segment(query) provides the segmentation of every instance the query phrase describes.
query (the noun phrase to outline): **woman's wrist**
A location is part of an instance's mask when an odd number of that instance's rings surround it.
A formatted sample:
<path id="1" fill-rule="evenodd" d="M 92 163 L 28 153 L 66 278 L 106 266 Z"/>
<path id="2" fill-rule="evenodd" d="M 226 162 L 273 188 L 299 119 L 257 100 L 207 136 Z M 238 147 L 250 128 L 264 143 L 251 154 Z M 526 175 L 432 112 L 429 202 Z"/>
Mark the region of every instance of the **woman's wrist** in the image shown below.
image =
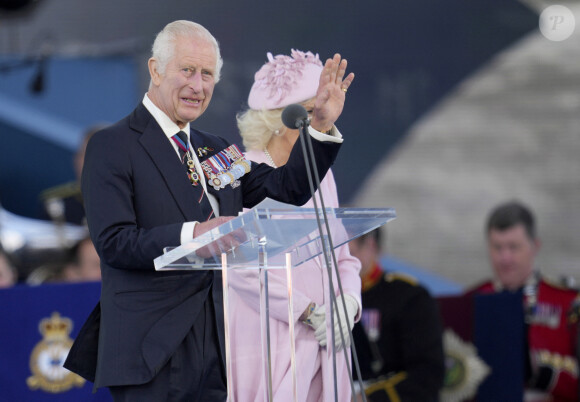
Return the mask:
<path id="1" fill-rule="evenodd" d="M 312 313 L 316 307 L 316 304 L 313 302 L 311 302 L 303 312 L 299 318 L 299 321 L 307 323 L 308 318 Z"/>

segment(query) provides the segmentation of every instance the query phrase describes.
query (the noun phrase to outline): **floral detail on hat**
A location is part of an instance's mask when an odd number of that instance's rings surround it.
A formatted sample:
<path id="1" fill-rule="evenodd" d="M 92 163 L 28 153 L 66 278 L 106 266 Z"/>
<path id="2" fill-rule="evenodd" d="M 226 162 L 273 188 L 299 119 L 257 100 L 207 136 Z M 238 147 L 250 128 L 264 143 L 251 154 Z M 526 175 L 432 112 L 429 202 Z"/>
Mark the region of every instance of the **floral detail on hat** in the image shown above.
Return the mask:
<path id="1" fill-rule="evenodd" d="M 303 75 L 303 71 L 309 63 L 318 66 L 323 66 L 318 54 L 314 55 L 311 51 L 303 52 L 295 49 L 291 49 L 291 56 L 283 55 L 278 55 L 274 57 L 270 52 L 266 53 L 269 61 L 255 74 L 255 88 L 260 89 L 269 90 L 267 97 L 270 99 L 274 98 L 276 103 L 280 103 L 292 90 Z"/>

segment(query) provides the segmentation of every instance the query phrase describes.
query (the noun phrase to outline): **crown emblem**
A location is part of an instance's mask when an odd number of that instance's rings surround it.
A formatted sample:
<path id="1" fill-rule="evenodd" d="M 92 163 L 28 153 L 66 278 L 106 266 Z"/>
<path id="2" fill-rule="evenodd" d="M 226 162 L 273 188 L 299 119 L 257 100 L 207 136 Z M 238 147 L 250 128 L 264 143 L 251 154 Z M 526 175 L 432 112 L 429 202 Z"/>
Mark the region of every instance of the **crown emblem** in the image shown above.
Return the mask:
<path id="1" fill-rule="evenodd" d="M 72 322 L 69 318 L 63 317 L 62 318 L 58 312 L 53 312 L 52 317 L 42 319 L 39 325 L 39 331 L 44 337 L 47 340 L 67 338 L 72 330 Z"/>
<path id="2" fill-rule="evenodd" d="M 45 318 L 40 321 L 39 326 L 39 332 L 43 335 L 43 339 L 34 347 L 30 359 L 30 368 L 33 375 L 27 379 L 27 384 L 31 390 L 41 389 L 47 392 L 54 393 L 66 392 L 74 386 L 82 387 L 86 381 L 76 374 L 71 372 L 63 367 L 64 362 L 69 352 L 73 342 L 69 335 L 73 327 L 72 320 L 62 316 L 57 312 L 53 312 L 50 318 Z"/>

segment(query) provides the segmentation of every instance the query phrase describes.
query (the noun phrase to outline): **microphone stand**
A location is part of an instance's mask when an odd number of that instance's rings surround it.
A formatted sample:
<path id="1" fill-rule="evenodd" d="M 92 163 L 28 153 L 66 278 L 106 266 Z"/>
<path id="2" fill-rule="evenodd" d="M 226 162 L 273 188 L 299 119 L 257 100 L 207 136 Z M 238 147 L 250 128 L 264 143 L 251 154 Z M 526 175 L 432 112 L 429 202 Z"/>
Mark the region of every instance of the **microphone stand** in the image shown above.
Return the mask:
<path id="1" fill-rule="evenodd" d="M 329 253 L 332 257 L 337 283 L 341 295 L 343 295 L 343 290 L 330 229 L 326 213 L 323 196 L 321 191 L 318 192 L 321 204 L 322 218 L 325 225 L 327 236 L 323 238 L 323 230 L 319 210 L 316 199 L 313 179 L 313 175 L 318 189 L 320 189 L 320 179 L 318 173 L 312 145 L 312 141 L 308 132 L 309 120 L 306 118 L 296 122 L 296 126 L 300 129 L 300 140 L 305 160 L 305 164 L 317 222 L 322 244 L 323 252 L 327 269 L 328 280 L 329 284 L 329 293 L 331 301 L 330 308 L 330 325 L 332 333 L 331 340 L 332 346 L 334 389 L 335 402 L 339 400 L 338 399 L 336 357 L 336 349 L 334 333 L 334 310 L 339 308 L 337 302 L 332 279 L 332 268 L 329 258 Z M 364 392 L 361 373 L 355 346 L 351 331 L 349 331 L 349 337 L 360 388 L 363 402 L 367 402 L 366 395 Z M 356 397 L 351 367 L 349 363 L 350 357 L 347 350 L 343 333 L 339 330 L 344 355 L 349 377 L 352 395 L 352 399 Z M 348 316 L 344 297 L 341 297 L 343 311 L 348 328 L 351 328 L 350 319 Z M 340 314 L 337 314 L 338 324 L 342 329 L 342 324 Z M 308 156 L 310 152 L 310 162 Z"/>

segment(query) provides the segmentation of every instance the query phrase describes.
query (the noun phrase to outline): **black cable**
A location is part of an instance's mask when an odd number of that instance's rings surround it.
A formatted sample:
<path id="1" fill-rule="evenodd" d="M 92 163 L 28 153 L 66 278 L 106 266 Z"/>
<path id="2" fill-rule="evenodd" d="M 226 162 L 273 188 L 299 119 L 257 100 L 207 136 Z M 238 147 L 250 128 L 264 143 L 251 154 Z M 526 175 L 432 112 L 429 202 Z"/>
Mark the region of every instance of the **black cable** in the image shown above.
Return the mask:
<path id="1" fill-rule="evenodd" d="M 333 259 L 334 267 L 340 294 L 344 295 L 341 280 L 338 269 L 338 264 L 334 250 L 334 246 L 329 225 L 323 198 L 321 190 L 319 191 L 319 195 L 321 203 L 321 207 L 328 237 L 329 245 Z M 358 377 L 363 401 L 366 402 L 366 396 L 363 390 L 362 379 L 358 357 L 351 331 L 349 331 L 349 336 L 353 355 L 353 359 Z M 310 136 L 306 136 L 310 153 L 311 161 L 316 182 L 320 189 L 320 181 L 316 165 L 315 157 Z M 345 344 L 344 335 L 341 330 L 340 333 L 348 371 L 350 377 L 351 387 L 353 398 L 355 397 L 354 385 L 352 379 L 352 371 L 349 362 L 349 358 Z M 348 328 L 351 328 L 350 324 L 350 320 L 348 316 L 344 297 L 341 296 L 342 306 Z M 336 308 L 339 309 L 335 297 L 331 298 Z M 340 315 L 338 315 L 339 325 L 342 326 Z M 331 268 L 329 263 L 327 260 L 327 268 Z M 334 297 L 334 292 L 329 292 L 333 295 Z M 331 276 L 331 272 L 329 272 L 329 277 Z"/>

